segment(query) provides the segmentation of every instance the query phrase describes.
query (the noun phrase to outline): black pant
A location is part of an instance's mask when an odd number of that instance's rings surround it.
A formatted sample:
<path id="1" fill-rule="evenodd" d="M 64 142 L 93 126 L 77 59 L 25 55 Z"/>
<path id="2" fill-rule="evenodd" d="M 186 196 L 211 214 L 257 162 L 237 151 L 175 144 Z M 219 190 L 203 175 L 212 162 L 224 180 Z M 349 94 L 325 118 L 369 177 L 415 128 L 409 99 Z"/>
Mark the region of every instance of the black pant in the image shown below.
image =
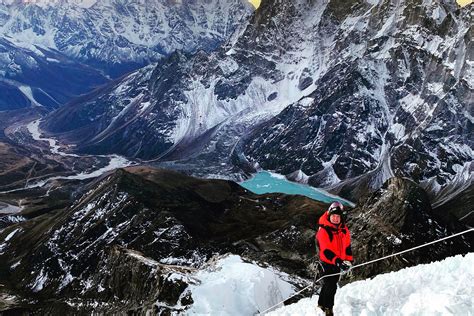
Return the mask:
<path id="1" fill-rule="evenodd" d="M 334 305 L 334 298 L 336 293 L 337 287 L 337 283 L 339 280 L 339 275 L 328 277 L 321 280 L 322 286 L 319 297 L 318 305 L 322 306 L 326 308 L 332 308 Z M 322 268 L 322 276 L 341 272 L 337 266 L 323 262 L 321 262 Z"/>

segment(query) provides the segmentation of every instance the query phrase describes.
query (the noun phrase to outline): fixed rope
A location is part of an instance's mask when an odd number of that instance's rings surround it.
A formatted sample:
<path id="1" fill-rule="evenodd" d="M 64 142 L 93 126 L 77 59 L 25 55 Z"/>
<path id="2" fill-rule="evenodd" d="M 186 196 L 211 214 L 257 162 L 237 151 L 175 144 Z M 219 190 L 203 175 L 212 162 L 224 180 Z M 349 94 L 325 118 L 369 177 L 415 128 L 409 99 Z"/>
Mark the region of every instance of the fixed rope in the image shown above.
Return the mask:
<path id="1" fill-rule="evenodd" d="M 370 264 L 387 259 L 388 258 L 396 256 L 433 244 L 452 238 L 462 235 L 469 232 L 474 231 L 474 227 L 469 229 L 437 240 L 436 240 L 420 245 L 386 256 L 353 266 L 347 271 L 326 275 L 316 280 L 313 284 L 317 283 L 323 279 L 329 277 L 346 274 L 351 270 Z M 301 290 L 293 294 L 293 295 L 263 311 L 258 313 L 258 315 L 262 315 L 270 311 L 281 304 L 285 301 L 303 292 L 313 285 L 309 285 Z"/>

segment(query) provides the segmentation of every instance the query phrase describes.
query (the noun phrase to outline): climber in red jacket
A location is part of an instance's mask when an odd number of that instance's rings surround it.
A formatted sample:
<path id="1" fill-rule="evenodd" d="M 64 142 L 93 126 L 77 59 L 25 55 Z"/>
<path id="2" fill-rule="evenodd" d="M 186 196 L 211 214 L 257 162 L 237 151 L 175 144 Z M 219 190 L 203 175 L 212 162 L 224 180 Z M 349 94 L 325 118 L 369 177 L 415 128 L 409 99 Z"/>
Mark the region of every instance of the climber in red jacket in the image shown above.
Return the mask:
<path id="1" fill-rule="evenodd" d="M 352 265 L 353 258 L 351 248 L 351 242 L 350 233 L 343 219 L 343 206 L 340 202 L 335 202 L 330 205 L 328 210 L 319 218 L 319 228 L 316 234 L 316 242 L 319 249 L 319 254 L 322 270 L 322 276 L 332 274 L 349 271 Z M 334 298 L 337 290 L 337 283 L 339 280 L 339 275 L 323 278 L 322 281 L 322 286 L 318 302 L 318 307 L 322 309 L 326 315 L 333 315 Z"/>

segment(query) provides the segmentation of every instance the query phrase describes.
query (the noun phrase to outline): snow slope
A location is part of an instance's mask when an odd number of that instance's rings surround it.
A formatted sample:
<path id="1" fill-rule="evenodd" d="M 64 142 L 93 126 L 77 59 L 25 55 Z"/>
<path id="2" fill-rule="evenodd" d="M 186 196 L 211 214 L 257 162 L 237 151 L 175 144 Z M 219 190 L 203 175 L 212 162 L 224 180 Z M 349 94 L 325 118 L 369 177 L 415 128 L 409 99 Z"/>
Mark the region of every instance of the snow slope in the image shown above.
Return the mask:
<path id="1" fill-rule="evenodd" d="M 218 261 L 213 268 L 198 272 L 195 277 L 201 282 L 197 285 L 191 286 L 192 297 L 195 303 L 186 313 L 190 315 L 252 315 L 259 311 L 262 311 L 289 297 L 294 291 L 291 284 L 281 279 L 283 274 L 248 263 L 243 262 L 239 256 L 231 255 Z"/>
<path id="2" fill-rule="evenodd" d="M 474 315 L 474 286 L 472 282 L 474 278 L 474 253 L 470 253 L 464 256 L 460 255 L 429 264 L 417 266 L 386 274 L 380 275 L 372 279 L 351 283 L 339 289 L 336 295 L 334 311 L 335 315 Z M 311 299 L 307 298 L 301 300 L 297 303 L 283 307 L 267 314 L 275 316 L 292 315 L 324 315 L 321 311 L 317 310 L 317 295 Z"/>

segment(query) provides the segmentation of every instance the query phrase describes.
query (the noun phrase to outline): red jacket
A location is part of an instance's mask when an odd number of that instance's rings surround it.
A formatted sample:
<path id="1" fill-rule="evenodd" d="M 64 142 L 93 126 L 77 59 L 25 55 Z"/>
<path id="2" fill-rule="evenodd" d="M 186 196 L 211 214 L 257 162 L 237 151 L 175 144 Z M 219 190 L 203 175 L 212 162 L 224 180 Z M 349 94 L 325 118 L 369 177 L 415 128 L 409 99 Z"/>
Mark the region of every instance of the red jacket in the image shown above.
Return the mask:
<path id="1" fill-rule="evenodd" d="M 342 223 L 336 226 L 329 221 L 328 213 L 327 211 L 319 218 L 319 228 L 316 234 L 316 240 L 319 250 L 320 260 L 330 264 L 336 264 L 337 259 L 352 261 L 353 259 L 351 248 L 351 242 L 350 233 L 346 225 Z"/>

